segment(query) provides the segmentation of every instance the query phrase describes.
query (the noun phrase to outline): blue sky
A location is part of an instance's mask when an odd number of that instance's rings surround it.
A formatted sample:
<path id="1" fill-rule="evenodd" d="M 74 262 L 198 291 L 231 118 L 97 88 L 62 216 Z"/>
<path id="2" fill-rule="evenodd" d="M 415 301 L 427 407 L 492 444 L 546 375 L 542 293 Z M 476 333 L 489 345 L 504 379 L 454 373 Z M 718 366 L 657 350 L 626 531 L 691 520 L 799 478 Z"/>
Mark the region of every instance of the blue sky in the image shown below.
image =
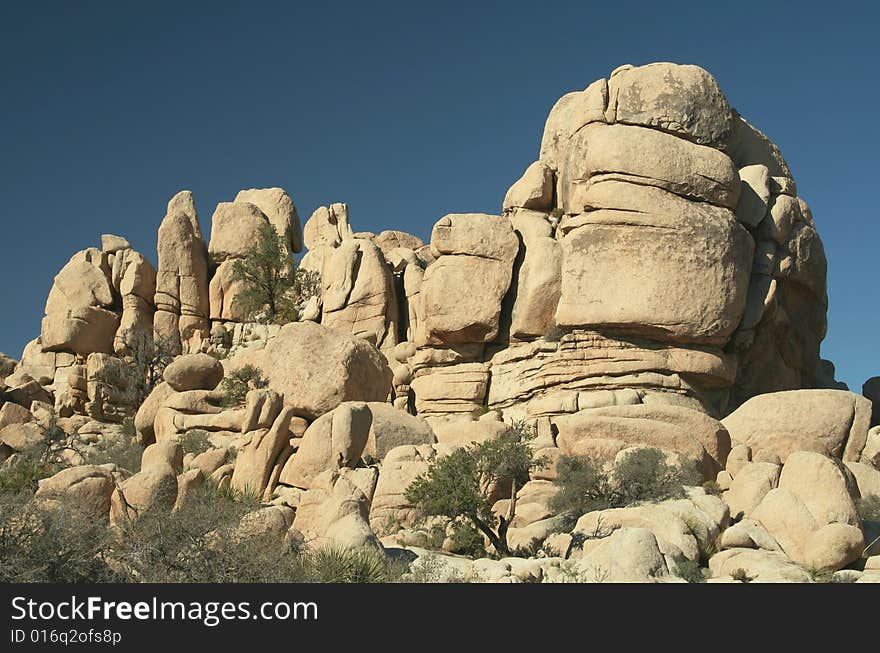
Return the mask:
<path id="1" fill-rule="evenodd" d="M 2 225 L 0 350 L 18 358 L 25 343 L 36 336 L 52 277 L 77 249 L 99 244 L 100 233 L 120 233 L 155 262 L 155 235 L 168 198 L 181 188 L 193 190 L 205 234 L 215 205 L 247 187 L 282 186 L 291 194 L 304 221 L 318 204 L 346 201 L 356 230 L 403 229 L 427 238 L 436 219 L 455 211 L 498 212 L 505 190 L 536 157 L 544 121 L 555 100 L 624 64 L 669 61 L 700 64 L 714 74 L 733 105 L 780 146 L 813 213 L 829 258 L 829 331 L 822 354 L 836 363 L 839 377 L 857 390 L 868 376 L 880 374 L 878 335 L 880 221 L 877 216 L 878 84 L 877 10 L 868 3 L 697 3 L 504 2 L 314 3 L 278 2 L 220 3 L 5 3 L 0 12 L 0 190 Z"/>

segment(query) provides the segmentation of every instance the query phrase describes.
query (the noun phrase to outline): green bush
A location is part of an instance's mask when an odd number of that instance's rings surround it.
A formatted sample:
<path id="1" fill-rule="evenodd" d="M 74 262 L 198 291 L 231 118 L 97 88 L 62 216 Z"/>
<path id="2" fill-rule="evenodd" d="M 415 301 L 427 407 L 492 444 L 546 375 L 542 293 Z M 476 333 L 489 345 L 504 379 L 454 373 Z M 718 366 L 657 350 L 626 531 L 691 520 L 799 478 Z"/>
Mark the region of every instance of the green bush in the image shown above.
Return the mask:
<path id="1" fill-rule="evenodd" d="M 220 387 L 224 394 L 223 405 L 228 406 L 244 406 L 248 391 L 255 389 L 262 389 L 268 387 L 268 381 L 264 378 L 260 369 L 253 365 L 248 364 L 228 374 L 222 381 Z"/>
<path id="2" fill-rule="evenodd" d="M 880 495 L 868 495 L 856 501 L 857 503 L 857 507 L 860 518 L 864 521 L 880 521 Z"/>
<path id="3" fill-rule="evenodd" d="M 177 437 L 178 441 L 182 448 L 185 454 L 189 454 L 198 455 L 212 448 L 209 438 L 208 432 L 200 429 L 192 429 Z"/>
<path id="4" fill-rule="evenodd" d="M 543 460 L 535 460 L 529 442 L 534 436 L 533 430 L 521 422 L 511 425 L 506 432 L 491 440 L 459 449 L 431 463 L 427 472 L 414 480 L 406 490 L 406 499 L 428 516 L 442 517 L 453 523 L 465 518 L 489 540 L 498 555 L 511 555 L 506 540 L 507 529 L 515 514 L 515 500 L 511 501 L 509 515 L 503 516 L 494 515 L 490 498 L 492 490 L 499 484 L 509 485 L 511 497 L 529 480 L 529 469 L 545 464 Z"/>
<path id="5" fill-rule="evenodd" d="M 673 570 L 675 575 L 686 580 L 689 583 L 705 583 L 706 577 L 698 563 L 684 557 L 675 560 L 675 564 Z"/>
<path id="6" fill-rule="evenodd" d="M 0 494 L 9 495 L 17 495 L 23 492 L 36 492 L 38 481 L 51 476 L 59 471 L 58 467 L 35 456 L 19 453 L 15 458 L 8 461 L 0 471 Z"/>
<path id="7" fill-rule="evenodd" d="M 99 465 L 112 463 L 132 473 L 140 472 L 141 463 L 144 447 L 133 437 L 122 435 L 115 439 L 107 439 L 91 447 L 85 452 L 84 459 L 86 464 Z"/>
<path id="8" fill-rule="evenodd" d="M 595 510 L 622 507 L 640 502 L 679 498 L 685 495 L 683 485 L 692 478 L 688 472 L 667 463 L 662 451 L 651 448 L 640 448 L 629 452 L 616 464 L 612 472 L 608 473 L 601 465 L 588 457 L 564 455 L 557 461 L 557 477 L 554 482 L 559 490 L 550 500 L 550 507 L 555 513 L 566 515 L 571 519 L 576 519 L 582 515 Z"/>

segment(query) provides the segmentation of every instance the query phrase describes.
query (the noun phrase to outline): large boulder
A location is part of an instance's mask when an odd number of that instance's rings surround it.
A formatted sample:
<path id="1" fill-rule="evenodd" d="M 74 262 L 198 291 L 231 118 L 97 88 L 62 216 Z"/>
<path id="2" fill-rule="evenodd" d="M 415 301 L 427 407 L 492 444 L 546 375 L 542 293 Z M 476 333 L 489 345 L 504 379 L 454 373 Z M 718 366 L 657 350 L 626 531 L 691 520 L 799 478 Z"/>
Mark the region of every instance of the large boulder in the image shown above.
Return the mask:
<path id="1" fill-rule="evenodd" d="M 856 559 L 854 541 L 861 538 L 860 521 L 852 493 L 857 492 L 841 464 L 823 454 L 806 451 L 797 451 L 788 456 L 779 478 L 778 487 L 769 491 L 751 513 L 751 518 L 761 525 L 778 543 L 787 556 L 795 562 L 807 565 L 819 565 L 824 569 L 837 570 Z M 837 525 L 829 530 L 828 525 Z"/>
<path id="2" fill-rule="evenodd" d="M 269 382 L 269 387 L 284 395 L 286 404 L 294 408 L 294 414 L 310 419 L 314 419 L 330 411 L 344 401 L 383 401 L 388 397 L 391 387 L 392 373 L 383 355 L 371 344 L 350 334 L 309 322 L 285 324 L 264 349 L 245 351 L 231 359 L 230 369 L 238 369 L 248 364 L 255 365 Z"/>
<path id="3" fill-rule="evenodd" d="M 228 259 L 243 258 L 259 239 L 259 230 L 262 225 L 269 222 L 265 214 L 253 203 L 235 201 L 237 202 L 223 202 L 218 205 L 212 218 L 211 237 L 208 252 L 212 262 L 216 265 Z"/>
<path id="4" fill-rule="evenodd" d="M 424 419 L 409 414 L 387 403 L 371 402 L 367 405 L 372 416 L 372 420 L 364 453 L 374 460 L 383 461 L 390 450 L 405 445 L 419 445 L 432 444 L 438 440 L 429 424 Z"/>
<path id="5" fill-rule="evenodd" d="M 584 556 L 573 561 L 577 582 L 638 583 L 662 582 L 668 578 L 669 572 L 665 559 L 659 548 L 655 535 L 649 529 L 636 527 L 624 527 L 616 530 L 602 540 Z"/>
<path id="6" fill-rule="evenodd" d="M 677 454 L 703 475 L 704 480 L 714 480 L 717 473 L 723 467 L 730 449 L 730 440 L 727 432 L 721 423 L 702 413 L 678 406 L 635 404 L 622 406 L 611 406 L 580 411 L 572 414 L 555 417 L 551 420 L 558 432 L 557 444 L 564 453 L 572 455 L 586 455 L 609 462 L 623 449 L 636 445 L 644 445 Z"/>
<path id="7" fill-rule="evenodd" d="M 311 488 L 313 480 L 321 473 L 346 467 L 355 468 L 360 460 L 368 441 L 372 420 L 372 414 L 368 405 L 362 402 L 343 402 L 332 411 L 324 415 L 311 424 L 304 434 L 298 450 L 288 461 L 281 473 L 280 480 L 284 484 L 306 489 Z"/>
<path id="8" fill-rule="evenodd" d="M 413 481 L 428 470 L 429 463 L 435 455 L 435 449 L 430 445 L 404 445 L 395 448 L 388 452 L 382 464 L 369 515 L 370 523 L 375 532 L 380 535 L 394 534 L 403 527 L 416 525 L 422 515 L 415 506 L 408 502 L 405 496 L 406 490 Z"/>
<path id="9" fill-rule="evenodd" d="M 245 417 L 243 429 L 248 433 L 248 438 L 240 445 L 231 482 L 233 488 L 246 494 L 266 498 L 272 493 L 273 471 L 284 463 L 278 459 L 287 447 L 290 439 L 290 425 L 294 414 L 291 408 L 282 406 L 282 397 L 271 391 L 253 390 L 248 395 L 247 416 Z"/>
<path id="10" fill-rule="evenodd" d="M 103 466 L 89 465 L 82 465 L 65 469 L 50 477 L 41 481 L 35 495 L 37 499 L 70 502 L 98 518 L 107 519 L 110 509 L 111 496 L 115 488 L 115 481 L 113 473 Z"/>
<path id="11" fill-rule="evenodd" d="M 170 199 L 165 217 L 159 227 L 157 244 L 158 260 L 156 283 L 154 329 L 157 340 L 171 353 L 176 354 L 198 347 L 202 339 L 207 338 L 209 331 L 208 317 L 210 312 L 209 289 L 209 265 L 207 249 L 200 227 L 191 191 L 182 191 Z"/>
<path id="12" fill-rule="evenodd" d="M 866 442 L 871 413 L 870 401 L 859 395 L 842 390 L 806 389 L 760 395 L 752 398 L 722 420 L 733 442 L 750 446 L 754 457 L 761 452 L 777 455 L 783 462 L 795 451 L 812 451 L 848 461 L 858 461 Z"/>
<path id="13" fill-rule="evenodd" d="M 41 331 L 41 340 L 44 351 L 65 350 L 84 355 L 94 352 L 112 352 L 114 335 L 119 325 L 119 316 L 112 309 L 114 298 L 109 276 L 108 256 L 93 247 L 75 254 L 56 276 L 47 300 Z"/>
<path id="14" fill-rule="evenodd" d="M 644 126 L 672 133 L 682 138 L 721 150 L 726 147 L 732 128 L 733 116 L 727 99 L 710 73 L 698 66 L 661 62 L 626 69 L 614 74 L 608 82 L 609 104 L 608 111 L 618 123 Z"/>
<path id="15" fill-rule="evenodd" d="M 199 353 L 185 355 L 176 359 L 165 368 L 163 374 L 164 381 L 174 390 L 180 392 L 195 390 L 213 390 L 219 385 L 224 375 L 223 367 L 219 360 L 206 354 Z"/>
<path id="16" fill-rule="evenodd" d="M 292 529 L 298 532 L 309 546 L 315 549 L 329 548 L 334 550 L 372 548 L 381 550 L 381 545 L 369 525 L 370 500 L 355 472 L 362 470 L 343 469 L 336 471 L 329 471 L 321 475 L 313 488 L 302 495 L 293 524 Z M 375 486 L 375 470 L 363 470 L 369 474 Z"/>
<path id="17" fill-rule="evenodd" d="M 428 267 L 422 281 L 420 295 L 420 335 L 416 343 L 468 343 L 491 342 L 498 335 L 502 301 L 510 286 L 515 258 L 520 247 L 510 223 L 506 218 L 482 214 L 450 214 L 438 221 L 432 230 L 431 251 L 438 259 Z"/>
<path id="18" fill-rule="evenodd" d="M 234 199 L 235 203 L 249 203 L 258 207 L 273 225 L 282 237 L 285 244 L 292 253 L 302 252 L 303 242 L 300 220 L 295 205 L 286 191 L 280 188 L 274 187 L 259 189 L 248 189 L 240 191 Z"/>
<path id="19" fill-rule="evenodd" d="M 657 339 L 722 345 L 735 330 L 745 310 L 754 245 L 752 239 L 730 210 L 702 202 L 694 202 L 662 189 L 614 179 L 591 184 L 583 193 L 578 215 L 563 220 L 561 295 L 555 321 L 562 327 L 615 328 Z"/>
<path id="20" fill-rule="evenodd" d="M 380 249 L 370 241 L 358 238 L 350 238 L 335 247 L 328 248 L 324 255 L 321 273 L 322 293 L 322 314 L 321 323 L 326 326 L 351 333 L 384 350 L 397 344 L 398 306 L 395 293 L 393 276 Z"/>

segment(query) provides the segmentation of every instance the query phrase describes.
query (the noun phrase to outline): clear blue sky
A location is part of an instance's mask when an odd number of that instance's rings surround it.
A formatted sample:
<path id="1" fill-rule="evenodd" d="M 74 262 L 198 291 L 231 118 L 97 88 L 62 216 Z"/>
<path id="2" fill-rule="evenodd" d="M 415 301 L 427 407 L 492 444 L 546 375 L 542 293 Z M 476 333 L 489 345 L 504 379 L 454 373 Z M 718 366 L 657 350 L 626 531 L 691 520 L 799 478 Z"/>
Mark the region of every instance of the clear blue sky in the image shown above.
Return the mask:
<path id="1" fill-rule="evenodd" d="M 878 11 L 868 3 L 714 3 L 690 2 L 323 3 L 275 2 L 223 3 L 21 2 L 0 8 L 2 255 L 0 259 L 0 350 L 18 358 L 25 343 L 36 335 L 52 278 L 75 250 L 98 244 L 100 233 L 120 233 L 155 262 L 156 231 L 169 198 L 179 189 L 192 189 L 206 235 L 214 206 L 244 188 L 280 185 L 289 191 L 304 221 L 316 206 L 334 201 L 348 201 L 356 230 L 404 229 L 426 238 L 438 217 L 454 211 L 498 212 L 506 189 L 536 157 L 545 116 L 557 97 L 605 75 L 620 64 L 665 61 L 700 64 L 714 74 L 734 106 L 780 146 L 814 215 L 829 257 L 830 326 L 822 354 L 836 363 L 839 377 L 858 390 L 865 378 L 880 373 L 880 291 L 878 199 Z"/>

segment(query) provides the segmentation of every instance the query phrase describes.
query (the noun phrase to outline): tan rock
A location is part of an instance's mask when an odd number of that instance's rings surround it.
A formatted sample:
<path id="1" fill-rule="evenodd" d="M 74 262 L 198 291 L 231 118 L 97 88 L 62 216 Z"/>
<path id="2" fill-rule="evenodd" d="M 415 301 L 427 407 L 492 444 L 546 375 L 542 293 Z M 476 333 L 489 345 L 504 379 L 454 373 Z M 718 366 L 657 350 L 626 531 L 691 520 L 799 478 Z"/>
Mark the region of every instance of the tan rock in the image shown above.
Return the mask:
<path id="1" fill-rule="evenodd" d="M 427 471 L 429 462 L 435 455 L 434 449 L 429 445 L 403 445 L 388 452 L 382 465 L 370 511 L 370 524 L 377 534 L 386 535 L 397 532 L 402 527 L 415 525 L 421 517 L 420 512 L 406 500 L 405 493 L 410 484 L 419 476 Z"/>
<path id="2" fill-rule="evenodd" d="M 268 380 L 270 388 L 285 396 L 285 402 L 293 408 L 296 415 L 313 419 L 330 411 L 344 401 L 383 401 L 389 396 L 392 374 L 385 359 L 372 345 L 357 337 L 310 322 L 284 324 L 279 332 L 268 344 L 265 349 L 241 352 L 230 361 L 230 371 L 251 363 L 259 368 Z"/>
<path id="3" fill-rule="evenodd" d="M 303 241 L 305 246 L 310 252 L 322 246 L 334 246 L 345 240 L 353 237 L 353 232 L 349 223 L 347 205 L 343 203 L 334 203 L 328 207 L 322 206 L 317 208 L 303 227 Z"/>
<path id="4" fill-rule="evenodd" d="M 433 444 L 437 439 L 428 423 L 423 419 L 400 410 L 387 403 L 371 402 L 367 404 L 372 417 L 368 438 L 364 453 L 375 460 L 382 461 L 392 449 L 405 445 L 418 445 Z"/>
<path id="5" fill-rule="evenodd" d="M 510 216 L 513 227 L 522 240 L 521 255 L 522 261 L 514 277 L 511 335 L 515 337 L 540 336 L 548 332 L 553 326 L 561 289 L 562 254 L 560 244 L 553 236 L 553 231 L 547 215 L 527 210 L 515 210 Z"/>
<path id="6" fill-rule="evenodd" d="M 731 110 L 727 100 L 712 75 L 700 67 L 663 62 L 634 67 L 612 76 L 609 82 L 609 101 L 608 114 L 613 115 L 616 122 L 649 127 L 668 132 L 700 144 L 724 150 L 730 136 L 732 121 Z"/>
<path id="7" fill-rule="evenodd" d="M 313 548 L 351 549 L 372 548 L 381 549 L 381 545 L 370 527 L 369 520 L 369 501 L 362 491 L 345 475 L 329 470 L 319 479 L 315 488 L 307 491 L 302 496 L 292 527 L 303 535 L 307 544 Z"/>
<path id="8" fill-rule="evenodd" d="M 811 579 L 808 572 L 788 559 L 785 554 L 780 552 L 749 549 L 738 549 L 734 548 L 723 551 L 710 558 L 709 565 L 713 578 L 736 575 L 737 577 L 744 576 L 751 582 L 762 583 L 810 583 Z"/>
<path id="9" fill-rule="evenodd" d="M 291 252 L 297 253 L 302 251 L 303 243 L 300 221 L 295 205 L 286 191 L 280 188 L 250 189 L 239 191 L 234 200 L 235 203 L 249 203 L 257 206 L 273 225 L 278 233 L 283 237 L 285 244 Z"/>
<path id="10" fill-rule="evenodd" d="M 563 452 L 572 455 L 588 455 L 610 462 L 621 450 L 634 445 L 644 445 L 681 455 L 692 467 L 703 475 L 704 480 L 713 480 L 721 468 L 720 463 L 713 455 L 725 461 L 730 442 L 719 422 L 695 411 L 671 406 L 650 406 L 638 404 L 630 406 L 612 406 L 578 412 L 553 418 L 552 422 L 558 430 L 557 444 Z"/>
<path id="11" fill-rule="evenodd" d="M 154 424 L 159 410 L 168 398 L 176 392 L 169 384 L 162 382 L 153 389 L 138 409 L 134 419 L 134 424 L 139 440 L 142 444 L 149 445 L 156 439 L 155 435 Z"/>
<path id="12" fill-rule="evenodd" d="M 554 179 L 553 170 L 541 160 L 531 163 L 520 179 L 515 182 L 507 192 L 503 202 L 502 207 L 505 212 L 517 208 L 529 209 L 543 211 L 548 211 L 552 209 L 554 185 Z"/>
<path id="13" fill-rule="evenodd" d="M 41 481 L 35 496 L 39 499 L 63 501 L 70 501 L 78 508 L 86 511 L 100 519 L 107 519 L 110 511 L 110 498 L 116 485 L 113 474 L 105 467 L 93 465 L 83 465 L 65 469 L 50 477 Z"/>
<path id="14" fill-rule="evenodd" d="M 43 429 L 37 424 L 33 422 L 15 423 L 6 426 L 0 430 L 0 445 L 5 445 L 14 451 L 21 452 L 28 450 L 41 445 L 47 440 L 47 435 Z"/>
<path id="15" fill-rule="evenodd" d="M 185 355 L 177 358 L 164 369 L 163 376 L 164 381 L 174 390 L 180 392 L 192 390 L 213 390 L 219 385 L 224 375 L 223 367 L 220 361 L 206 354 L 197 353 Z"/>
<path id="16" fill-rule="evenodd" d="M 0 431 L 8 426 L 15 424 L 22 424 L 34 421 L 34 417 L 32 413 L 23 406 L 10 402 L 5 402 L 0 409 Z"/>
<path id="17" fill-rule="evenodd" d="M 592 183 L 612 179 L 657 187 L 682 196 L 732 209 L 736 207 L 741 189 L 737 168 L 728 156 L 713 148 L 692 143 L 672 135 L 648 128 L 626 125 L 591 124 L 576 132 L 571 139 L 567 158 L 562 168 L 561 197 L 565 214 L 582 213 L 588 205 L 583 195 Z"/>
<path id="18" fill-rule="evenodd" d="M 85 355 L 94 352 L 113 352 L 113 337 L 119 324 L 119 316 L 110 309 L 113 302 L 113 292 L 109 278 L 109 269 L 105 254 L 93 248 L 76 253 L 56 276 L 48 297 L 40 335 L 43 349 L 47 351 L 66 350 Z"/>
<path id="19" fill-rule="evenodd" d="M 498 334 L 502 300 L 510 286 L 514 261 L 518 250 L 518 242 L 508 219 L 482 214 L 450 214 L 438 221 L 432 230 L 431 250 L 439 259 L 428 267 L 421 282 L 419 315 L 421 343 L 473 343 L 493 341 Z M 471 282 L 476 278 L 482 279 L 477 287 Z"/>
<path id="20" fill-rule="evenodd" d="M 855 561 L 861 556 L 865 544 L 862 532 L 859 528 L 851 525 L 838 523 L 830 523 L 812 533 L 804 544 L 803 562 L 808 569 L 836 571 Z"/>
<path id="21" fill-rule="evenodd" d="M 247 321 L 248 316 L 236 299 L 239 293 L 246 287 L 244 282 L 236 279 L 234 272 L 235 259 L 222 262 L 218 267 L 209 284 L 210 310 L 210 316 L 212 320 L 243 322 Z"/>
<path id="22" fill-rule="evenodd" d="M 608 101 L 608 82 L 604 79 L 599 79 L 583 91 L 568 93 L 558 100 L 550 112 L 545 125 L 540 148 L 540 158 L 554 171 L 560 170 L 565 160 L 571 136 L 583 126 L 592 122 L 605 122 L 605 112 Z"/>
<path id="23" fill-rule="evenodd" d="M 669 572 L 655 536 L 650 530 L 643 528 L 628 527 L 618 529 L 605 538 L 587 554 L 574 561 L 578 582 L 639 583 L 659 582 L 666 578 Z"/>
<path id="24" fill-rule="evenodd" d="M 880 497 L 880 470 L 871 464 L 859 462 L 853 462 L 847 461 L 845 465 L 854 478 L 861 498 L 872 496 Z"/>
<path id="25" fill-rule="evenodd" d="M 218 264 L 231 258 L 244 258 L 248 252 L 259 239 L 259 228 L 268 222 L 266 215 L 255 205 L 248 202 L 220 202 L 217 207 L 212 218 L 211 240 L 208 249 L 208 253 L 212 262 Z"/>
<path id="26" fill-rule="evenodd" d="M 323 325 L 353 334 L 384 350 L 397 344 L 398 307 L 392 274 L 380 249 L 370 241 L 351 238 L 325 252 L 321 274 L 323 311 L 321 321 Z"/>
<path id="27" fill-rule="evenodd" d="M 250 439 L 240 447 L 230 485 L 238 491 L 268 499 L 274 489 L 272 481 L 272 472 L 278 461 L 279 456 L 284 450 L 290 438 L 289 428 L 293 412 L 290 407 L 281 408 L 281 401 L 273 402 L 276 409 L 271 412 L 272 425 L 269 429 L 262 428 L 250 432 Z M 251 391 L 255 393 L 264 391 Z"/>
<path id="28" fill-rule="evenodd" d="M 374 244 L 380 249 L 387 259 L 392 251 L 401 248 L 414 251 L 425 245 L 422 239 L 406 232 L 394 230 L 386 230 L 379 233 L 373 240 Z"/>
<path id="29" fill-rule="evenodd" d="M 759 504 L 765 495 L 771 490 L 777 487 L 781 470 L 780 466 L 770 463 L 754 462 L 747 464 L 741 468 L 733 479 L 729 490 L 724 493 L 724 499 L 730 508 L 730 512 L 735 518 L 742 517 L 749 517 L 751 513 Z"/>
<path id="30" fill-rule="evenodd" d="M 797 390 L 760 395 L 751 399 L 722 420 L 734 440 L 750 446 L 754 453 L 766 449 L 778 455 L 784 462 L 791 453 L 797 451 L 812 451 L 847 460 L 857 461 L 866 442 L 870 410 L 870 403 L 859 395 L 839 390 Z"/>
<path id="31" fill-rule="evenodd" d="M 660 340 L 723 344 L 737 326 L 745 310 L 748 290 L 748 272 L 753 253 L 752 239 L 729 210 L 692 202 L 658 188 L 615 180 L 592 184 L 584 193 L 584 202 L 591 210 L 563 221 L 561 294 L 555 322 L 563 327 L 614 328 Z M 669 257 L 669 251 L 686 252 L 683 256 Z M 699 232 L 699 242 L 692 236 Z"/>
<path id="32" fill-rule="evenodd" d="M 307 429 L 297 452 L 288 462 L 282 471 L 280 481 L 284 484 L 307 489 L 311 488 L 314 479 L 323 472 L 346 467 L 353 468 L 357 466 L 367 444 L 372 423 L 372 414 L 368 405 L 362 402 L 345 402 L 312 423 Z"/>

